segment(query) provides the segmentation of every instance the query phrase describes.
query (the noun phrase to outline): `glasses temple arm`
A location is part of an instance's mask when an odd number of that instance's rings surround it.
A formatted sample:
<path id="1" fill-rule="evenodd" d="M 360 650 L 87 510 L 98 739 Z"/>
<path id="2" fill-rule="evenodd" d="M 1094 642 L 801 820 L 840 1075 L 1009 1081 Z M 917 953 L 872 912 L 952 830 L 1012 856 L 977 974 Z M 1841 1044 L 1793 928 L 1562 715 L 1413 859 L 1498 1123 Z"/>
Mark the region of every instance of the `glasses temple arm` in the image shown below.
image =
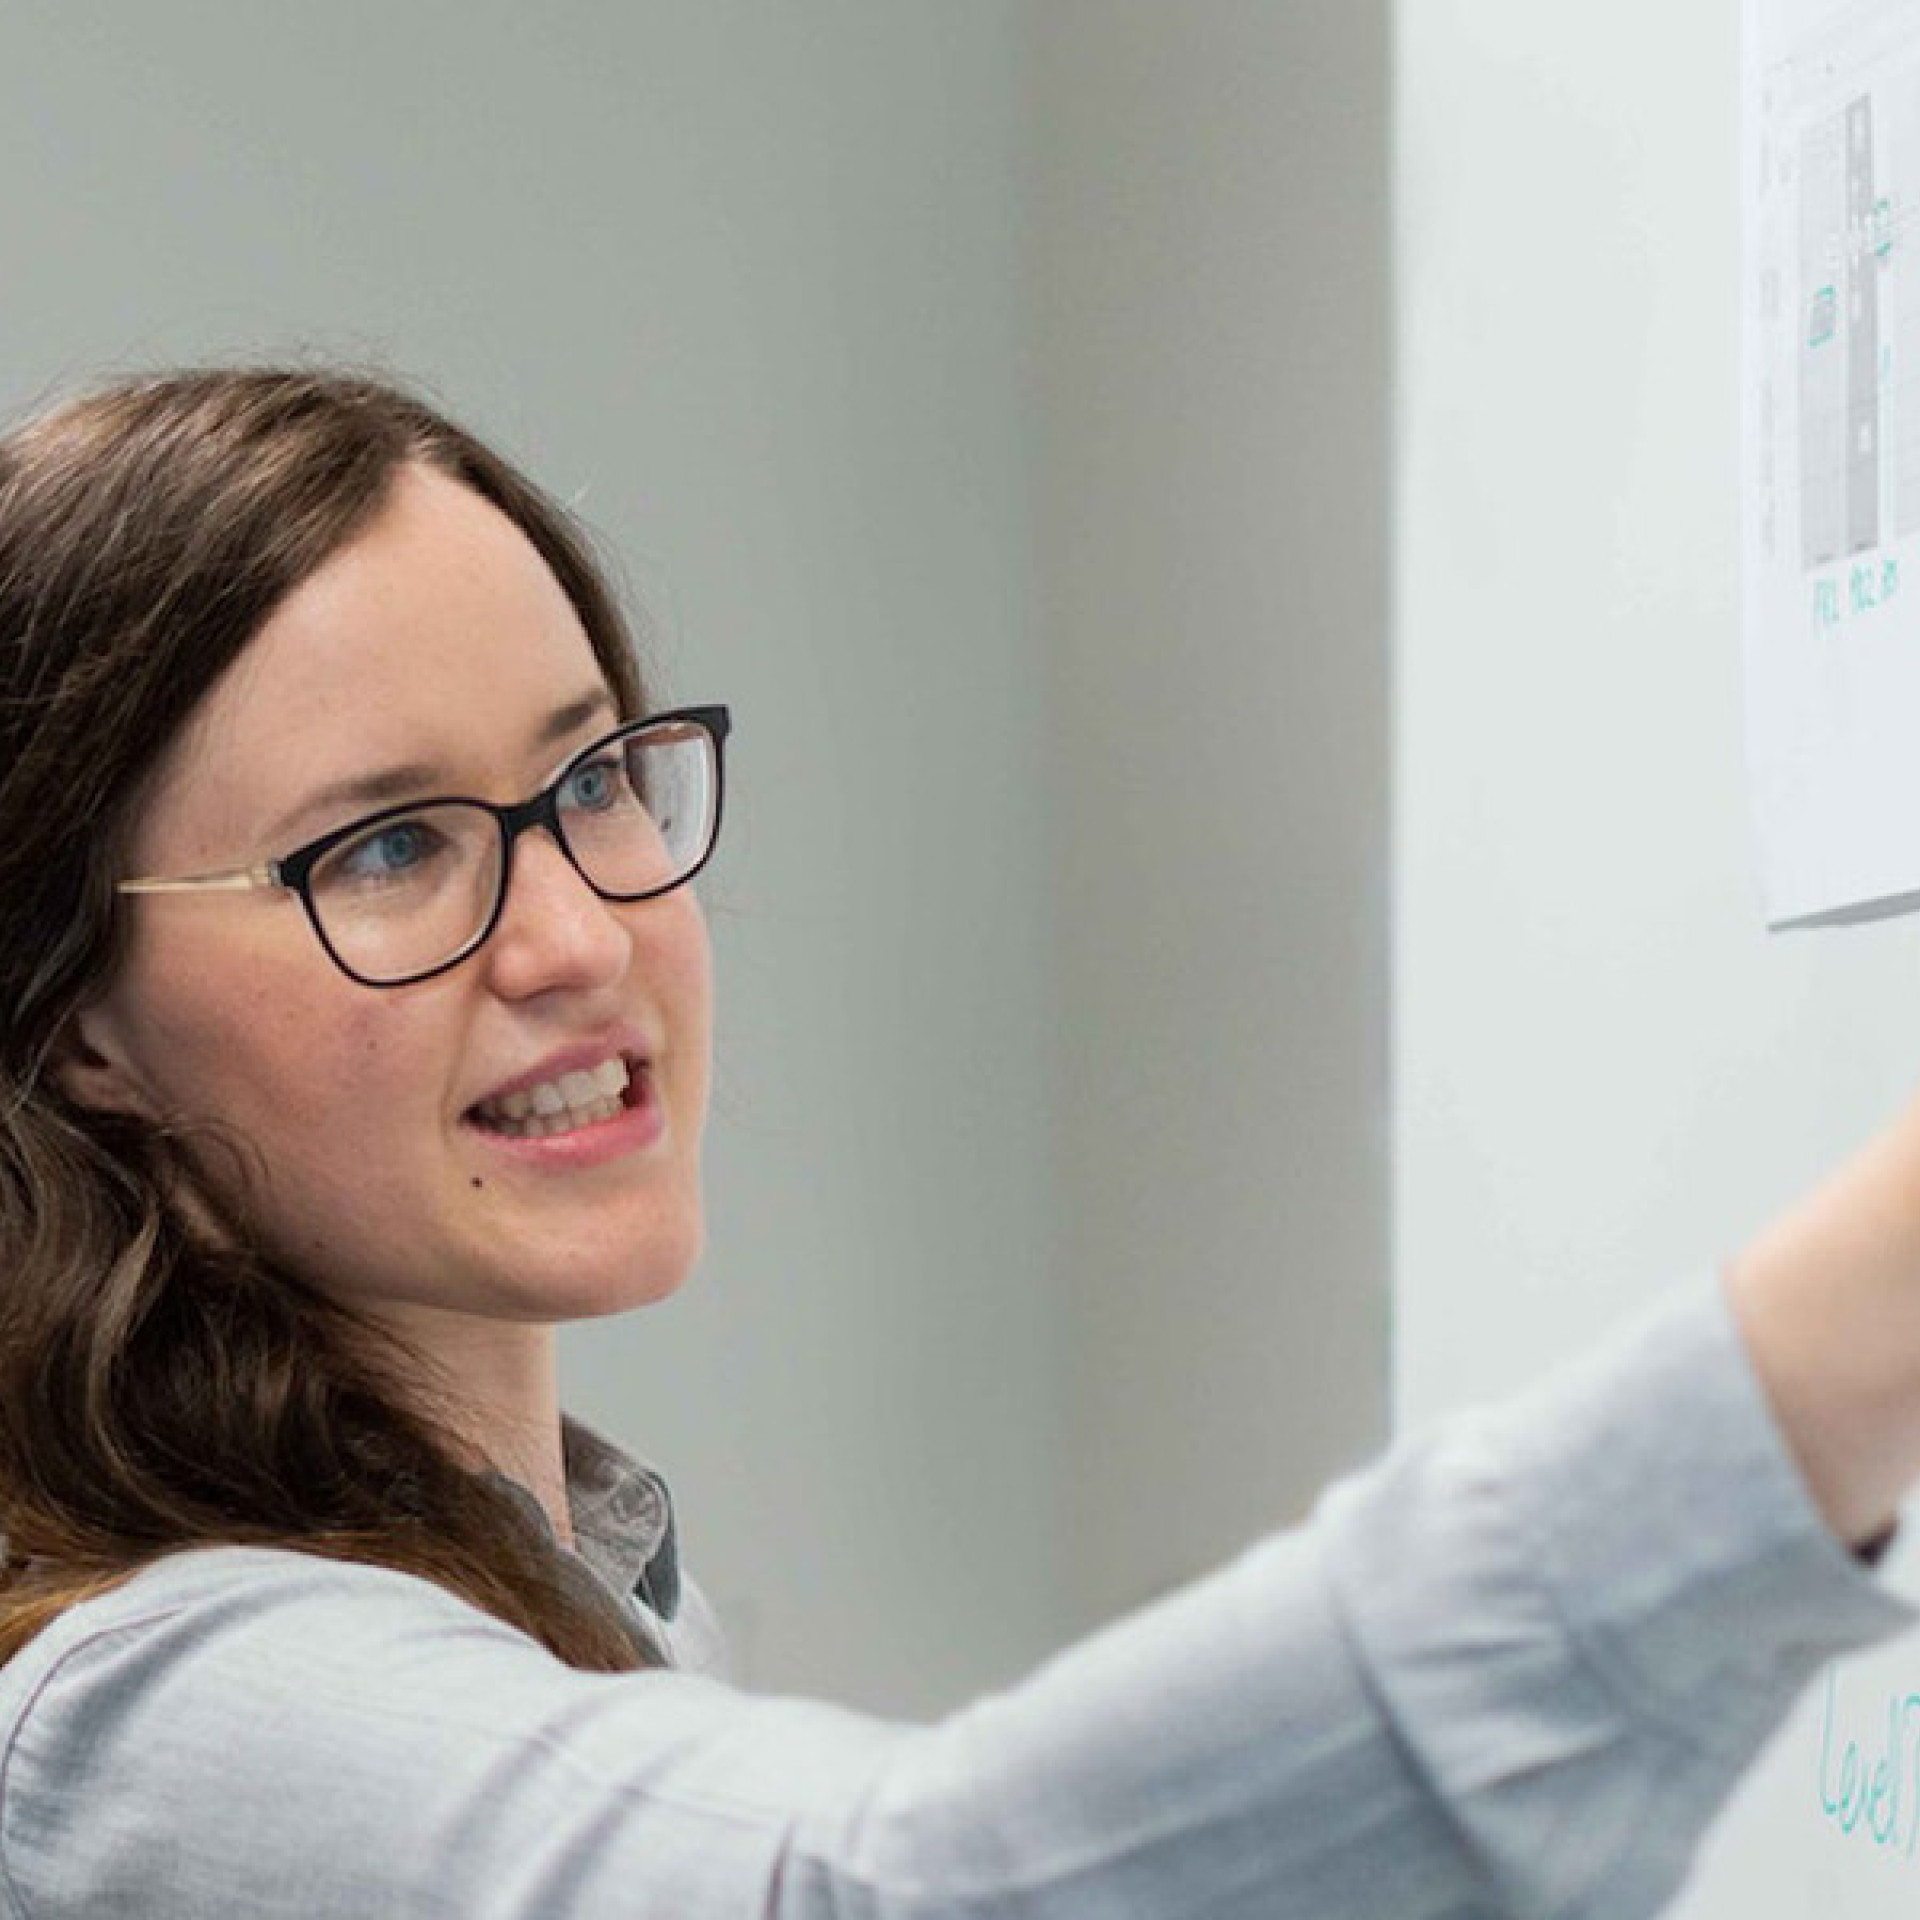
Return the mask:
<path id="1" fill-rule="evenodd" d="M 122 880 L 116 883 L 115 892 L 122 894 L 142 894 L 215 890 L 238 891 L 281 885 L 276 862 L 258 866 L 205 875 L 176 877 L 144 877 Z"/>

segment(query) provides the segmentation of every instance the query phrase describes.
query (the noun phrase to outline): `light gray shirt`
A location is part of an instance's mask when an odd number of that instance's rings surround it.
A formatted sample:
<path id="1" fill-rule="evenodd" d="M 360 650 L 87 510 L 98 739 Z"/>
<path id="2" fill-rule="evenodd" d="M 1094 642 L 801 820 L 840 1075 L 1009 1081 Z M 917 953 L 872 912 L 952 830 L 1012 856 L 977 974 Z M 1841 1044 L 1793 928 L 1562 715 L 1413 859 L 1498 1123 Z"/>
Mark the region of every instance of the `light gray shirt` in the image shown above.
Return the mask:
<path id="1" fill-rule="evenodd" d="M 1673 1889 L 1706 1822 L 1793 1697 L 1827 1659 L 1912 1623 L 1916 1613 L 1824 1529 L 1770 1421 L 1717 1287 L 1691 1287 L 1600 1353 L 1504 1406 L 1451 1422 L 1333 1489 L 1311 1520 L 930 1726 L 894 1724 L 818 1702 L 743 1693 L 708 1671 L 580 1674 L 513 1630 L 416 1577 L 260 1547 L 184 1551 L 60 1618 L 0 1672 L 0 1906 L 16 1920 L 137 1914 L 147 1920 L 480 1916 L 487 1920 L 826 1920 L 1130 1919 L 1451 1920 L 1549 1912 L 1605 1920 L 1650 1914 Z M 687 1606 L 663 1484 L 587 1443 L 568 1466 L 606 1498 L 575 1509 L 582 1565 L 655 1615 Z"/>

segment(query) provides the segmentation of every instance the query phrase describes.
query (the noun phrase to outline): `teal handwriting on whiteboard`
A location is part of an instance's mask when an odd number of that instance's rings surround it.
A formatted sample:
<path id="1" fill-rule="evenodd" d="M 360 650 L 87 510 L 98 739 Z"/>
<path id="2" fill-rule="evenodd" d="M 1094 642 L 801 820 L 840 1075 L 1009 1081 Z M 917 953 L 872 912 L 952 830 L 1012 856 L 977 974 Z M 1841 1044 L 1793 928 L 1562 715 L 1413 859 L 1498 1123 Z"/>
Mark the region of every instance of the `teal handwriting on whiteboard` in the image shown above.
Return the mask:
<path id="1" fill-rule="evenodd" d="M 1826 1674 L 1819 1743 L 1819 1791 L 1822 1814 L 1843 1833 L 1882 1848 L 1897 1848 L 1904 1859 L 1913 1859 L 1920 1827 L 1920 1691 L 1886 1696 L 1884 1722 L 1864 1737 L 1872 1744 L 1865 1748 L 1858 1739 L 1842 1737 L 1836 1670 L 1830 1666 Z"/>
<path id="2" fill-rule="evenodd" d="M 1894 556 L 1857 561 L 1845 569 L 1835 569 L 1813 578 L 1813 621 L 1817 632 L 1830 633 L 1852 621 L 1869 616 L 1889 604 L 1898 594 L 1900 583 L 1899 562 Z"/>

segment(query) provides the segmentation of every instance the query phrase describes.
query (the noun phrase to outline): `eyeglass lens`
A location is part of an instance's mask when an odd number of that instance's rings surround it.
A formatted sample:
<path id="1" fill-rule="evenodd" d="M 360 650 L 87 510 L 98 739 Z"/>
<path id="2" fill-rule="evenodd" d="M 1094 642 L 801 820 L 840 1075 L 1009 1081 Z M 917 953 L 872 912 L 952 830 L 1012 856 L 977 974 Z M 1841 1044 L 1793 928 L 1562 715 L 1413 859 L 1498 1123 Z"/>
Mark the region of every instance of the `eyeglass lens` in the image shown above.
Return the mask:
<path id="1" fill-rule="evenodd" d="M 448 800 L 386 817 L 324 854 L 309 874 L 308 891 L 316 921 L 338 958 L 350 971 L 372 982 L 396 982 L 438 969 L 480 937 L 495 914 L 502 888 L 505 838 L 498 816 L 479 804 Z M 665 890 L 696 869 L 710 848 L 717 809 L 717 769 L 711 736 L 690 721 L 607 740 L 572 762 L 555 785 L 556 812 L 567 850 L 588 882 L 606 898 L 633 899 Z"/>

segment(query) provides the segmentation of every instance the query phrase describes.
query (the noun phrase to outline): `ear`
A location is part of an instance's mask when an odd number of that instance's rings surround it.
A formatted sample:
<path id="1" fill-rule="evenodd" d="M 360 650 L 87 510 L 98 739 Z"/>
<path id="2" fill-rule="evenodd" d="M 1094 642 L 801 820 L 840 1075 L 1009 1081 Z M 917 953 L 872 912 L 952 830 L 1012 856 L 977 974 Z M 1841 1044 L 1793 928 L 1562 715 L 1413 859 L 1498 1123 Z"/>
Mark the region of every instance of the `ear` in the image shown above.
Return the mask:
<path id="1" fill-rule="evenodd" d="M 58 1033 L 46 1059 L 59 1089 L 77 1106 L 95 1111 L 152 1117 L 141 1078 L 121 1038 L 113 1013 L 103 1001 L 95 1001 L 71 1014 Z"/>

